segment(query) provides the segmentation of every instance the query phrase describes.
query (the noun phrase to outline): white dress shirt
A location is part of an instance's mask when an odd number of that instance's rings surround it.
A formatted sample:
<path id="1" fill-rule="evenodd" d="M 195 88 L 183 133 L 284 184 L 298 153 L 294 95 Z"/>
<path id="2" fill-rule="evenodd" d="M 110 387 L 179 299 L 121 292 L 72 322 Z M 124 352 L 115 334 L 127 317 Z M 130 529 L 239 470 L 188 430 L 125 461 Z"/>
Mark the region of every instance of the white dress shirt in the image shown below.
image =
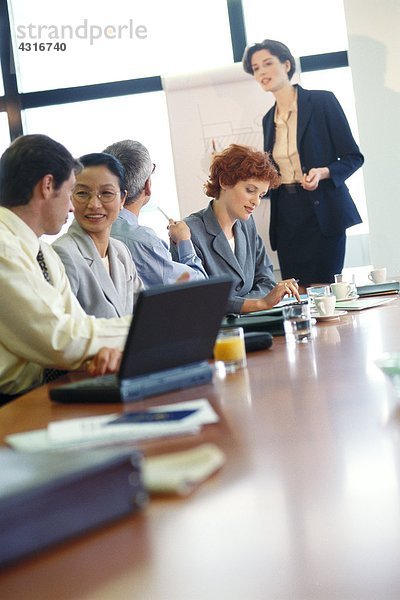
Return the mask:
<path id="1" fill-rule="evenodd" d="M 131 316 L 109 319 L 97 319 L 86 314 L 73 294 L 61 260 L 52 248 L 44 242 L 40 243 L 52 284 L 47 282 L 36 259 L 39 248 L 39 240 L 31 228 L 9 209 L 0 206 L 0 393 L 15 394 L 42 383 L 44 366 L 70 370 L 77 369 L 103 346 L 123 348 L 131 320 Z"/>

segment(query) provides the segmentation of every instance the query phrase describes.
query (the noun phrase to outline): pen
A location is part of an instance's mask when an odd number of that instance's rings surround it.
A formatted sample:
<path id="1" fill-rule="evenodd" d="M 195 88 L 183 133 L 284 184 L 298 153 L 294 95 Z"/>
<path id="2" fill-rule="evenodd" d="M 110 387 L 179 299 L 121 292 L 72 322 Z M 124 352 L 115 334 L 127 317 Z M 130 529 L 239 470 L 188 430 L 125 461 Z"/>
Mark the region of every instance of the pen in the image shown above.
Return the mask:
<path id="1" fill-rule="evenodd" d="M 170 219 L 166 213 L 165 213 L 163 209 L 161 209 L 158 205 L 157 208 L 163 215 L 168 221 L 169 223 Z"/>

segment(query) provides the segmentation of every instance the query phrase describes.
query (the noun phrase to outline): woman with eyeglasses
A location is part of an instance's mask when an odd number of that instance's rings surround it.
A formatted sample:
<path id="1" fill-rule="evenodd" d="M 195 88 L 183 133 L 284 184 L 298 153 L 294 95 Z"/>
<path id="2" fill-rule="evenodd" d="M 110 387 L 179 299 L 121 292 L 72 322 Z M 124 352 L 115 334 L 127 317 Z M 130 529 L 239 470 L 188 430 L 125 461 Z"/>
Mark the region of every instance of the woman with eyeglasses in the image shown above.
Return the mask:
<path id="1" fill-rule="evenodd" d="M 333 283 L 335 273 L 341 273 L 344 261 L 346 240 L 346 229 L 362 221 L 345 182 L 363 163 L 364 159 L 354 139 L 345 115 L 333 92 L 317 90 L 307 90 L 290 82 L 296 67 L 294 58 L 287 46 L 278 41 L 267 39 L 246 48 L 243 57 L 243 69 L 252 75 L 264 91 L 272 93 L 276 102 L 263 118 L 264 150 L 271 153 L 281 175 L 281 185 L 271 192 L 270 240 L 272 249 L 277 250 L 282 276 L 287 277 L 289 273 L 298 279 L 304 287 L 313 283 Z"/>
<path id="2" fill-rule="evenodd" d="M 247 146 L 232 144 L 221 152 L 213 155 L 209 176 L 204 188 L 205 194 L 212 199 L 207 207 L 191 215 L 184 219 L 191 231 L 192 242 L 208 276 L 229 275 L 232 281 L 232 291 L 227 308 L 227 313 L 247 313 L 271 308 L 285 296 L 291 296 L 300 301 L 297 282 L 290 278 L 276 284 L 273 273 L 273 267 L 267 254 L 262 240 L 257 232 L 254 220 L 252 215 L 269 189 L 278 186 L 279 176 L 268 155 Z M 170 231 L 171 245 L 171 252 L 176 255 L 174 233 Z"/>
<path id="3" fill-rule="evenodd" d="M 111 228 L 124 204 L 126 195 L 124 170 L 121 163 L 114 157 L 105 153 L 91 153 L 83 156 L 79 159 L 83 167 L 76 177 L 76 182 L 72 195 L 72 201 L 75 217 L 66 234 L 55 240 L 53 246 L 63 262 L 73 291 L 86 313 L 98 317 L 119 317 L 132 313 L 138 294 L 144 287 L 138 275 L 129 250 L 123 243 L 110 237 Z"/>

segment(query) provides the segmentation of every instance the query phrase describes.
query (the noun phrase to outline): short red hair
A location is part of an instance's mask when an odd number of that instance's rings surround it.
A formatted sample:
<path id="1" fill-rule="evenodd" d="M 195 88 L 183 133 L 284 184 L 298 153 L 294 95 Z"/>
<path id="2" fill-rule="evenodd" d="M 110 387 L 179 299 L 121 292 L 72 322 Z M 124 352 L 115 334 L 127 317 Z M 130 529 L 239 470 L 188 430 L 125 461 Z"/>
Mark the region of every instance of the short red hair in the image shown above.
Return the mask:
<path id="1" fill-rule="evenodd" d="M 259 179 L 257 180 L 268 182 L 270 188 L 275 188 L 279 186 L 280 182 L 280 176 L 268 153 L 262 152 L 247 146 L 235 144 L 231 144 L 221 152 L 214 154 L 208 179 L 204 186 L 204 190 L 206 195 L 213 198 L 218 198 L 221 190 L 221 184 L 229 186 L 233 186 L 240 181 L 245 181 L 249 179 Z"/>

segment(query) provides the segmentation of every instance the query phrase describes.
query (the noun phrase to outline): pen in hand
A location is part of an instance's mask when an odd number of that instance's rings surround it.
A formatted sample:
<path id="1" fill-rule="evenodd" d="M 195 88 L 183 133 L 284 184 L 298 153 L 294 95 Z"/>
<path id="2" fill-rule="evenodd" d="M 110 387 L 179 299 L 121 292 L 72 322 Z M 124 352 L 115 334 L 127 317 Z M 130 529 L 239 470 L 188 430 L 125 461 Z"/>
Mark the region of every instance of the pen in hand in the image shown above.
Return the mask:
<path id="1" fill-rule="evenodd" d="M 158 205 L 157 208 L 163 215 L 167 220 L 169 223 L 171 219 L 170 218 L 164 211 L 165 210 L 161 209 Z"/>

